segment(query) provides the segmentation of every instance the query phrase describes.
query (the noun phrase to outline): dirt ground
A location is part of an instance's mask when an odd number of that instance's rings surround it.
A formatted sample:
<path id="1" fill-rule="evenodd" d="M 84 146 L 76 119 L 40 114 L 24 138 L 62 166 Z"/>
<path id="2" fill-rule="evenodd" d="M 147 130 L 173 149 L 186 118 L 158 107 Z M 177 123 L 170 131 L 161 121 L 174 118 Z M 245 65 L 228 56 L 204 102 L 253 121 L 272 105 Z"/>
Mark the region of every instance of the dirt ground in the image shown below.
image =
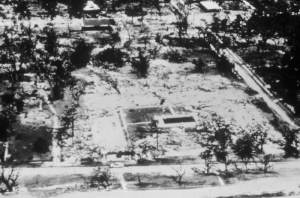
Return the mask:
<path id="1" fill-rule="evenodd" d="M 151 62 L 148 78 L 144 79 L 139 79 L 133 74 L 130 66 L 124 67 L 117 71 L 106 70 L 99 68 L 89 68 L 79 71 L 78 78 L 84 79 L 92 85 L 87 87 L 86 92 L 81 99 L 81 110 L 89 120 L 82 120 L 91 132 L 96 134 L 97 143 L 104 146 L 109 145 L 108 149 L 116 150 L 125 149 L 127 145 L 124 134 L 119 125 L 119 120 L 110 118 L 117 118 L 116 112 L 123 109 L 152 106 L 159 106 L 162 99 L 166 100 L 164 105 L 179 106 L 184 106 L 188 107 L 199 116 L 199 122 L 202 122 L 214 113 L 224 118 L 233 124 L 237 130 L 240 128 L 246 128 L 255 124 L 260 124 L 267 123 L 266 127 L 269 128 L 269 134 L 274 140 L 280 139 L 280 135 L 270 124 L 268 114 L 264 112 L 252 103 L 253 96 L 249 96 L 246 92 L 247 86 L 242 83 L 214 73 L 208 73 L 202 74 L 193 72 L 195 66 L 191 63 L 185 63 L 177 64 L 161 59 L 156 59 Z M 103 81 L 97 76 L 97 72 L 102 73 L 104 72 L 110 76 L 118 82 L 118 88 L 121 93 L 117 93 L 110 85 Z M 278 148 L 272 146 L 269 148 L 277 150 Z M 192 145 L 190 150 L 195 149 Z M 101 124 L 103 120 L 106 124 Z M 102 129 L 100 126 L 106 126 Z"/>

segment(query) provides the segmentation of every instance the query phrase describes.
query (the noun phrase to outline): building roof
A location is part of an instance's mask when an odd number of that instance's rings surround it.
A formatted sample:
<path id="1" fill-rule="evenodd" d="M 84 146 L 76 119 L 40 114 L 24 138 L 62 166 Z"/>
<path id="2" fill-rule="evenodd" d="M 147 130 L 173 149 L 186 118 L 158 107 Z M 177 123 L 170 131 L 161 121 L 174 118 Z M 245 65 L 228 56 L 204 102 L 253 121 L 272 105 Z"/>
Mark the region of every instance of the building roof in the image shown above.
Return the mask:
<path id="1" fill-rule="evenodd" d="M 90 0 L 88 1 L 87 1 L 86 5 L 83 9 L 83 11 L 99 11 L 100 9 L 100 7 L 92 1 Z"/>
<path id="2" fill-rule="evenodd" d="M 205 10 L 210 11 L 217 10 L 221 10 L 222 8 L 214 1 L 208 0 L 206 1 L 201 1 L 200 4 Z"/>

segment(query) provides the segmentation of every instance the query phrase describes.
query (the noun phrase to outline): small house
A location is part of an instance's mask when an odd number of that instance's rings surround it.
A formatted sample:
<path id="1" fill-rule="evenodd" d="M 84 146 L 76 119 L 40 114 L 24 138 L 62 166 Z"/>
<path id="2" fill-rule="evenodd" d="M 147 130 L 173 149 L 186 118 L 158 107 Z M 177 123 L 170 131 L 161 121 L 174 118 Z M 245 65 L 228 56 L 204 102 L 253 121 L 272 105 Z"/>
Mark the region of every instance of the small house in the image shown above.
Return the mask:
<path id="1" fill-rule="evenodd" d="M 106 31 L 107 30 L 111 32 L 114 30 L 113 26 L 115 25 L 115 21 L 112 19 L 108 17 L 101 15 L 101 11 L 99 6 L 92 1 L 90 0 L 88 1 L 87 1 L 86 5 L 83 9 L 83 26 L 82 30 L 87 31 L 102 30 Z"/>
<path id="2" fill-rule="evenodd" d="M 89 18 L 98 18 L 100 13 L 100 7 L 92 1 L 90 0 L 88 1 L 87 1 L 86 5 L 83 9 L 83 15 L 84 19 Z"/>
<path id="3" fill-rule="evenodd" d="M 222 10 L 222 9 L 217 2 L 211 0 L 207 0 L 205 1 L 201 1 L 200 3 L 200 7 L 207 12 L 218 12 Z"/>

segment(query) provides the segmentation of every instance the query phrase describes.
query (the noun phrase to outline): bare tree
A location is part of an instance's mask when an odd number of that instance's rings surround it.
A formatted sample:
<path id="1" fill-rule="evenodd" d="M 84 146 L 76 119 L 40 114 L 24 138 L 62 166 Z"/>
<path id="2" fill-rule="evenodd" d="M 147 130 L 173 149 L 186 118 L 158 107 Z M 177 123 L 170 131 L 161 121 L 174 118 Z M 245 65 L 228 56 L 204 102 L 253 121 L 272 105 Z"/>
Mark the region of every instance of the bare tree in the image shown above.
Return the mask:
<path id="1" fill-rule="evenodd" d="M 0 182 L 0 193 L 3 194 L 7 192 L 11 192 L 15 191 L 18 186 L 18 182 L 17 181 L 19 177 L 19 173 L 14 169 L 16 168 L 10 167 L 6 167 L 3 165 L 1 165 Z"/>
<path id="2" fill-rule="evenodd" d="M 174 15 L 175 15 L 176 19 L 175 25 L 177 29 L 179 38 L 182 39 L 183 36 L 187 33 L 188 25 L 188 17 L 190 13 L 190 4 L 186 2 L 184 4 L 180 3 L 176 3 L 172 4 L 171 9 L 170 9 Z"/>
<path id="3" fill-rule="evenodd" d="M 186 173 L 182 166 L 180 165 L 179 167 L 173 168 L 171 168 L 175 171 L 176 175 L 174 176 L 172 176 L 172 178 L 177 184 L 182 185 L 183 183 L 183 178 Z"/>

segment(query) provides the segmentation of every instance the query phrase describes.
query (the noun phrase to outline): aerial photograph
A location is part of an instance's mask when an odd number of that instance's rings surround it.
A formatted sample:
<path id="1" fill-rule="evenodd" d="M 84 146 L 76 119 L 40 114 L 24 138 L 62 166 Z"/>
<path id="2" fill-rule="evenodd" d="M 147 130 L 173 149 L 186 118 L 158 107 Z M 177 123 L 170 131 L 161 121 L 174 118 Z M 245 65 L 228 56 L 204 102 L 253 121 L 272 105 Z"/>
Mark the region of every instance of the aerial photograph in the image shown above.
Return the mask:
<path id="1" fill-rule="evenodd" d="M 300 197 L 300 0 L 0 0 L 0 198 L 201 198 L 241 198 Z"/>

